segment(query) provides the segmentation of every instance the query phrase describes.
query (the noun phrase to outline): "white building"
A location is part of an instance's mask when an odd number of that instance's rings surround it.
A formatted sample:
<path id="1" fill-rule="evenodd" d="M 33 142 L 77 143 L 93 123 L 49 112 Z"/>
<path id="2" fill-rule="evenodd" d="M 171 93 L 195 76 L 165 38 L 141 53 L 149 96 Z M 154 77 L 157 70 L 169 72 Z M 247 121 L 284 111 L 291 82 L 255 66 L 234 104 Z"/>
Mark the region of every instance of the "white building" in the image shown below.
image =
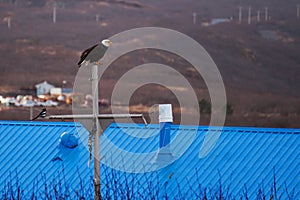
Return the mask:
<path id="1" fill-rule="evenodd" d="M 47 81 L 45 81 L 41 83 L 35 85 L 36 89 L 36 92 L 37 96 L 42 95 L 49 94 L 51 89 L 54 88 L 55 88 L 55 86 L 51 84 L 47 83 Z"/>

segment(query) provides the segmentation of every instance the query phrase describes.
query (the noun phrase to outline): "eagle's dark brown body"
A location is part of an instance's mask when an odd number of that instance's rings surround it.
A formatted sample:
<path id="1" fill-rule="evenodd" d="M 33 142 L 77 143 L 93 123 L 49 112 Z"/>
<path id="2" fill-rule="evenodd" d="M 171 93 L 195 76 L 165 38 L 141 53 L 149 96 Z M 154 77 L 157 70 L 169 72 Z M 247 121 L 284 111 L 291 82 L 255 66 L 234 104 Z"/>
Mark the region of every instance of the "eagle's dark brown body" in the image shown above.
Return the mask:
<path id="1" fill-rule="evenodd" d="M 85 50 L 81 55 L 79 62 L 78 63 L 79 68 L 84 61 L 89 61 L 90 63 L 97 62 L 103 57 L 108 47 L 107 47 L 101 43 L 99 43 Z"/>

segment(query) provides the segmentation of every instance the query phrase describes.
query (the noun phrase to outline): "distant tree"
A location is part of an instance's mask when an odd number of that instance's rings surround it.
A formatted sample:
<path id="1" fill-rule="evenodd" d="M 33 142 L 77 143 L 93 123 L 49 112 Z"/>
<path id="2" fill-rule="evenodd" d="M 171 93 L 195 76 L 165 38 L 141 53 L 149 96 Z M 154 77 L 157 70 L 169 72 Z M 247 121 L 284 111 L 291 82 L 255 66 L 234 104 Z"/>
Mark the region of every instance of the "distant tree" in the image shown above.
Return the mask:
<path id="1" fill-rule="evenodd" d="M 226 114 L 228 115 L 232 115 L 233 113 L 233 106 L 231 104 L 227 103 L 226 106 Z"/>
<path id="2" fill-rule="evenodd" d="M 204 99 L 200 99 L 198 102 L 201 115 L 202 114 L 210 114 L 211 112 L 211 103 Z"/>
<path id="3" fill-rule="evenodd" d="M 205 99 L 200 99 L 198 102 L 201 115 L 202 114 L 211 114 L 211 107 L 212 107 L 210 102 Z M 226 114 L 229 115 L 233 114 L 233 106 L 229 103 L 227 103 L 226 106 L 223 107 L 226 108 Z"/>

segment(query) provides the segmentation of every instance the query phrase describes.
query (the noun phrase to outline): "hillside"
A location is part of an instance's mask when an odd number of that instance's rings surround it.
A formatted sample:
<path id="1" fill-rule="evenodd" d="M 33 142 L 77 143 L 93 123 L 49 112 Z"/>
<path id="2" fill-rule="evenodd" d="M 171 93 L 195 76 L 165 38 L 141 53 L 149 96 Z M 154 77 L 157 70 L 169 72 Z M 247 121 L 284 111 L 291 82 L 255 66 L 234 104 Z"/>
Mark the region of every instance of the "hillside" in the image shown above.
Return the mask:
<path id="1" fill-rule="evenodd" d="M 109 37 L 123 31 L 138 27 L 155 26 L 173 29 L 181 32 L 191 37 L 203 45 L 216 63 L 222 75 L 226 89 L 228 101 L 233 107 L 234 113 L 227 117 L 226 125 L 247 126 L 299 127 L 300 113 L 300 96 L 299 92 L 300 78 L 300 21 L 296 17 L 296 10 L 297 0 L 290 0 L 288 4 L 280 0 L 253 1 L 239 0 L 226 1 L 170 0 L 159 1 L 151 0 L 129 1 L 47 1 L 19 0 L 9 1 L 0 1 L 0 53 L 1 57 L 0 72 L 0 95 L 15 95 L 32 89 L 35 84 L 45 80 L 60 86 L 64 79 L 71 88 L 78 69 L 76 64 L 82 51 L 104 37 Z M 101 97 L 109 99 L 114 85 L 119 78 L 127 71 L 137 65 L 149 62 L 167 63 L 186 76 L 197 93 L 199 99 L 205 98 L 209 101 L 207 89 L 199 74 L 191 73 L 189 65 L 180 58 L 172 55 L 162 53 L 158 54 L 140 51 L 123 57 L 116 61 L 114 65 L 123 67 L 111 67 L 102 80 L 101 85 L 105 89 L 101 91 Z M 139 89 L 131 99 L 132 111 L 141 104 L 146 108 L 138 109 L 144 111 L 156 103 L 171 101 L 178 106 L 177 98 L 166 89 L 153 85 Z M 256 22 L 256 13 L 259 8 L 263 14 L 266 5 L 269 9 L 270 21 Z M 200 25 L 204 22 L 209 22 L 214 18 L 232 18 L 231 22 L 206 27 Z M 24 119 L 21 114 L 17 116 L 7 111 L 1 111 L 0 119 Z M 252 6 L 253 15 L 251 25 L 247 25 L 247 7 Z M 238 23 L 238 5 L 243 6 L 243 23 Z M 52 7 L 55 2 L 57 7 L 56 23 L 53 23 Z M 209 120 L 209 115 L 204 115 L 200 124 L 207 124 Z M 197 23 L 193 24 L 192 12 L 197 12 Z M 11 17 L 11 28 L 7 27 L 7 19 Z M 68 112 L 70 108 L 66 108 L 63 112 Z M 180 114 L 176 115 L 177 122 Z"/>

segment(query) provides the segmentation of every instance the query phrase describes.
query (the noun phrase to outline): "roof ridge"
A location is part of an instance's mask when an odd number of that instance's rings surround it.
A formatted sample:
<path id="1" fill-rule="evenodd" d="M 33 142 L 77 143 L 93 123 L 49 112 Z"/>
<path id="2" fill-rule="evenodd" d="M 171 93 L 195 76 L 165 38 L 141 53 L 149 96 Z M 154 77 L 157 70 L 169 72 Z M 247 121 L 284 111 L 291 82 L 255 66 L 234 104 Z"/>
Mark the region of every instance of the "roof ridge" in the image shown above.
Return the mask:
<path id="1" fill-rule="evenodd" d="M 15 125 L 32 126 L 63 126 L 78 127 L 82 127 L 82 124 L 78 122 L 65 122 L 47 121 L 18 121 L 4 120 L 0 120 L 0 125 Z"/>
<path id="2" fill-rule="evenodd" d="M 229 132 L 229 131 L 251 133 L 258 133 L 277 134 L 300 134 L 300 129 L 298 128 L 282 128 L 262 127 L 241 127 L 231 126 L 233 127 L 227 126 L 222 126 L 224 127 L 218 126 L 203 126 L 189 125 L 185 125 L 173 124 L 171 128 L 172 129 L 185 130 L 183 129 L 189 130 L 187 129 L 202 131 L 208 131 L 208 130 L 212 131 L 216 131 Z M 113 123 L 108 126 L 108 128 L 126 128 L 149 129 L 159 129 L 159 124 L 148 124 L 146 127 L 144 124 L 126 123 Z"/>

